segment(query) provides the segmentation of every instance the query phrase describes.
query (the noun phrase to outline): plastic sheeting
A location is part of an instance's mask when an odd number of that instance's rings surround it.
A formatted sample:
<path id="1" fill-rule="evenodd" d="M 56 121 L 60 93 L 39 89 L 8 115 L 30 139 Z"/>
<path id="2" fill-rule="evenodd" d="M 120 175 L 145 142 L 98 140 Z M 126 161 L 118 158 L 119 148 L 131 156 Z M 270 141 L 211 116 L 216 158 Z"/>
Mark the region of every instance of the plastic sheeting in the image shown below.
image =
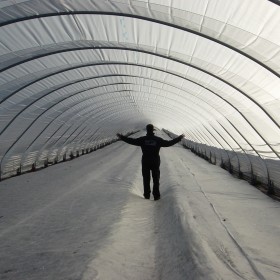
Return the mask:
<path id="1" fill-rule="evenodd" d="M 60 160 L 87 151 L 114 140 L 116 132 L 129 133 L 143 128 L 146 123 L 151 122 L 158 127 L 176 134 L 185 133 L 187 141 L 203 147 L 203 153 L 213 154 L 224 164 L 234 165 L 239 171 L 249 170 L 253 176 L 266 174 L 263 181 L 279 184 L 280 172 L 273 172 L 273 181 L 267 162 L 279 163 L 280 151 L 279 81 L 280 65 L 280 10 L 277 4 L 264 0 L 215 0 L 175 1 L 152 0 L 146 1 L 88 1 L 43 1 L 39 0 L 7 1 L 0 2 L 0 150 L 1 176 L 5 177 L 21 170 Z M 253 168 L 252 158 L 262 162 Z M 236 160 L 222 155 L 235 154 Z"/>

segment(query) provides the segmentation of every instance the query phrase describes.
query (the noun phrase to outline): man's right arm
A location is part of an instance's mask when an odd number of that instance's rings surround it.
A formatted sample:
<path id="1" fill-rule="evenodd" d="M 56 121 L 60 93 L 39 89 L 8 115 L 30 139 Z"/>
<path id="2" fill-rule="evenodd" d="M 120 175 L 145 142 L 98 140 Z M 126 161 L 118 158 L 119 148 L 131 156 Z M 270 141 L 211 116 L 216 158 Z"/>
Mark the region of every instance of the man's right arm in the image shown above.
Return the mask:
<path id="1" fill-rule="evenodd" d="M 118 137 L 123 141 L 129 144 L 137 146 L 141 146 L 142 142 L 141 137 L 139 138 L 130 138 L 120 134 L 117 134 Z"/>

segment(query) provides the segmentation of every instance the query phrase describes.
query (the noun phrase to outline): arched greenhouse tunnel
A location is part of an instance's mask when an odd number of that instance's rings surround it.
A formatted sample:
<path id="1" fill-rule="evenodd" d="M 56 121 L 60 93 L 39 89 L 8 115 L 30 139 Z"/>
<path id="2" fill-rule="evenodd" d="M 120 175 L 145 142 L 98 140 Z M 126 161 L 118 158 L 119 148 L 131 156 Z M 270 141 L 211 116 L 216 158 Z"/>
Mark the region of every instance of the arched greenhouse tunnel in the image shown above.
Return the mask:
<path id="1" fill-rule="evenodd" d="M 16 280 L 49 279 L 98 279 L 102 280 L 125 279 L 193 279 L 265 279 L 270 280 L 279 279 L 280 271 L 279 217 L 280 175 L 280 9 L 278 0 L 177 0 L 62 0 L 6 0 L 0 2 L 0 247 L 0 278 Z M 154 125 L 156 135 L 169 141 L 184 133 L 182 141 L 174 146 L 161 149 L 160 201 L 144 200 L 141 169 L 141 149 L 118 140 L 117 133 L 134 138 L 145 135 L 145 126 L 150 123 Z"/>

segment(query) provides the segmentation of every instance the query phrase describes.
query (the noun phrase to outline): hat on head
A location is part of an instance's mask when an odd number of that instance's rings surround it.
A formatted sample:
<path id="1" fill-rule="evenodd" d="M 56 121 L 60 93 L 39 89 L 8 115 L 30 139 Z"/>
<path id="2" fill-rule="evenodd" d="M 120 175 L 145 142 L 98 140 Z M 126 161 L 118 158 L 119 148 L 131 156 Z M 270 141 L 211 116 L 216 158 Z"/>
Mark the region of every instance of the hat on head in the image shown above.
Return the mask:
<path id="1" fill-rule="evenodd" d="M 148 124 L 146 127 L 147 132 L 151 132 L 155 130 L 153 125 L 152 124 Z"/>

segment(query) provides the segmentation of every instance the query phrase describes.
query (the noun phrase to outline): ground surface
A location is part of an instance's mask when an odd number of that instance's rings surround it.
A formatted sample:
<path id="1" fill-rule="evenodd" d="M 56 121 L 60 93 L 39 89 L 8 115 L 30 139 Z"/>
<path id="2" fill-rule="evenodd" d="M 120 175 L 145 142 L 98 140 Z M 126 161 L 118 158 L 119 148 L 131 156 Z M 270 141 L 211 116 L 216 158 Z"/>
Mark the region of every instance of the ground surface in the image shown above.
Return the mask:
<path id="1" fill-rule="evenodd" d="M 257 190 L 246 182 L 234 178 L 223 169 L 209 164 L 183 148 L 178 144 L 161 150 L 161 187 L 162 199 L 158 201 L 142 199 L 142 181 L 140 165 L 141 152 L 139 148 L 118 142 L 93 153 L 68 162 L 56 165 L 40 171 L 5 180 L 0 183 L 0 279 L 19 280 L 84 280 L 97 279 L 104 280 L 127 279 L 144 280 L 155 279 L 159 280 L 236 279 L 280 279 L 280 204 Z"/>

